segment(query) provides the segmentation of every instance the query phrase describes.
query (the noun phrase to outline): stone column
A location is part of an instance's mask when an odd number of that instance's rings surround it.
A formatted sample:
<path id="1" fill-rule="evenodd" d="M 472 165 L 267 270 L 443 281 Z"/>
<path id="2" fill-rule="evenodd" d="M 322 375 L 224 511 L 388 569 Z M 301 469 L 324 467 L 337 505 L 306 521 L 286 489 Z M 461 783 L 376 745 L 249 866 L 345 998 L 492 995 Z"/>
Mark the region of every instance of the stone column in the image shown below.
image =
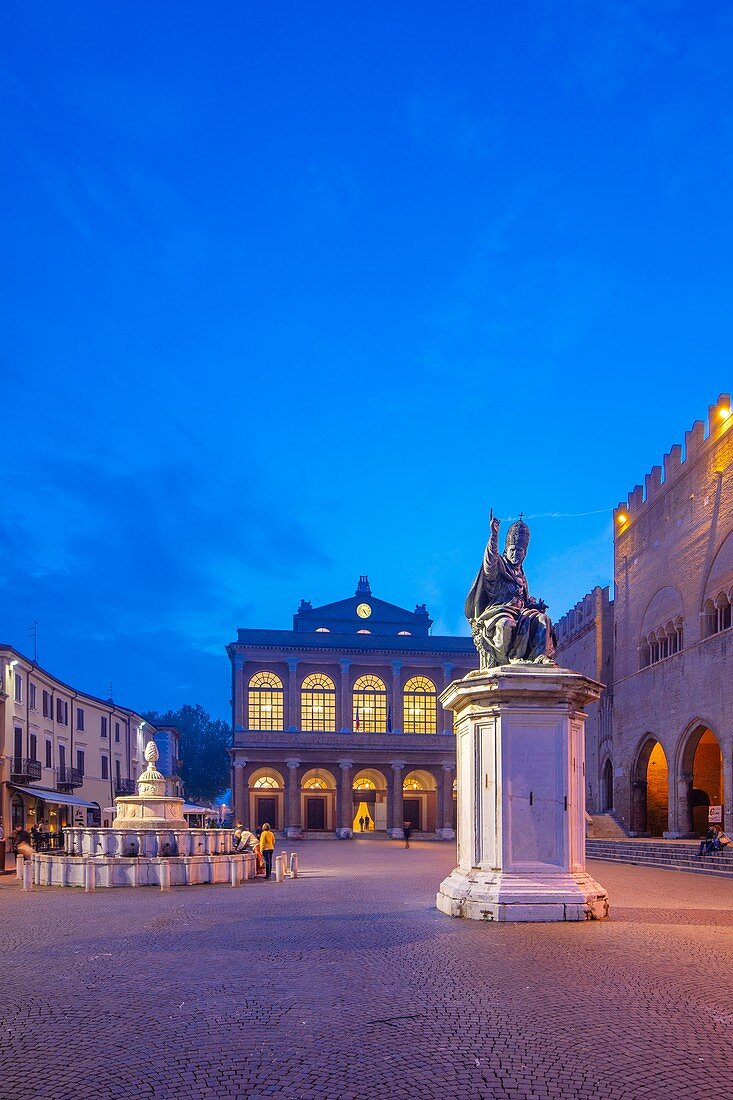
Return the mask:
<path id="1" fill-rule="evenodd" d="M 344 732 L 352 732 L 352 719 L 351 700 L 350 679 L 349 670 L 352 663 L 350 659 L 341 659 L 339 662 L 341 669 L 341 682 L 340 701 L 341 715 L 339 728 Z"/>
<path id="2" fill-rule="evenodd" d="M 353 834 L 352 824 L 353 816 L 352 775 L 353 761 L 341 759 L 337 762 L 341 771 L 339 787 L 337 791 L 337 803 L 336 807 L 337 821 L 336 836 L 341 839 L 350 839 Z"/>
<path id="3" fill-rule="evenodd" d="M 288 693 L 287 716 L 283 726 L 290 731 L 297 731 L 300 727 L 300 712 L 298 704 L 298 695 L 297 674 L 298 660 L 291 657 L 288 661 L 289 676 L 288 681 Z"/>
<path id="4" fill-rule="evenodd" d="M 455 839 L 455 831 L 453 827 L 453 787 L 455 766 L 454 762 L 445 762 L 442 766 L 442 774 L 438 794 L 439 801 L 438 814 L 438 833 L 442 839 L 449 840 Z"/>
<path id="5" fill-rule="evenodd" d="M 723 813 L 723 829 L 727 832 L 728 828 L 733 828 L 733 757 L 723 749 L 723 789 L 724 804 Z"/>
<path id="6" fill-rule="evenodd" d="M 693 783 L 693 775 L 687 771 L 680 774 L 677 784 L 676 797 L 673 799 L 674 785 L 670 777 L 668 784 L 668 835 L 675 837 L 685 837 L 690 835 L 692 831 L 692 808 L 691 804 Z"/>
<path id="7" fill-rule="evenodd" d="M 395 659 L 392 663 L 393 680 L 392 678 L 392 730 L 396 733 L 402 733 L 404 729 L 403 700 L 401 678 L 402 662 Z"/>
<path id="8" fill-rule="evenodd" d="M 287 759 L 286 763 L 288 770 L 285 797 L 285 835 L 289 838 L 296 838 L 301 836 L 300 809 L 300 798 L 299 775 L 300 759 Z"/>
<path id="9" fill-rule="evenodd" d="M 444 709 L 439 697 L 436 710 L 436 729 L 437 733 L 445 733 L 452 734 L 453 730 L 453 716 L 451 712 Z M 453 675 L 454 665 L 449 662 L 445 662 L 442 667 L 444 680 L 443 685 L 443 691 L 447 688 L 451 682 Z"/>
<path id="10" fill-rule="evenodd" d="M 647 827 L 646 812 L 647 782 L 641 779 L 634 779 L 631 785 L 631 835 L 640 835 L 644 833 Z"/>
<path id="11" fill-rule="evenodd" d="M 450 916 L 489 921 L 578 921 L 608 916 L 608 893 L 585 869 L 585 811 L 584 738 L 585 706 L 599 698 L 603 685 L 578 673 L 555 666 L 528 665 L 495 668 L 452 683 L 441 696 L 445 707 L 456 712 L 459 797 L 458 866 L 440 885 L 436 901 L 438 909 Z"/>
<path id="12" fill-rule="evenodd" d="M 234 733 L 240 732 L 247 728 L 248 722 L 247 712 L 248 708 L 248 697 L 246 679 L 243 672 L 246 660 L 241 654 L 235 653 L 233 664 L 232 698 L 233 720 Z"/>
<path id="13" fill-rule="evenodd" d="M 390 837 L 398 839 L 404 837 L 403 822 L 403 771 L 405 767 L 405 763 L 401 761 L 391 761 L 390 801 L 389 812 L 390 825 L 388 832 Z"/>
<path id="14" fill-rule="evenodd" d="M 233 784 L 234 816 L 235 822 L 240 821 L 245 822 L 245 813 L 248 817 L 248 807 L 245 800 L 248 799 L 248 792 L 245 791 L 244 772 L 247 761 L 239 759 L 234 762 L 233 769 L 234 777 Z"/>

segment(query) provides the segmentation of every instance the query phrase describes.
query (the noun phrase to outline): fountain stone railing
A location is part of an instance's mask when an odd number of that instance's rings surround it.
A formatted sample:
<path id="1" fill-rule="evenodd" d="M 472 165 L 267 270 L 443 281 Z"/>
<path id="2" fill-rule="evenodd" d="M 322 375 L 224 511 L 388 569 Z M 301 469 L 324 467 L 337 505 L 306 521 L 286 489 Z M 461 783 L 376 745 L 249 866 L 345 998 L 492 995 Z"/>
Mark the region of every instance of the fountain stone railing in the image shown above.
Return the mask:
<path id="1" fill-rule="evenodd" d="M 233 830 L 191 829 L 144 829 L 89 827 L 70 827 L 63 829 L 65 855 L 89 857 L 99 856 L 111 858 L 124 857 L 152 857 L 232 854 L 236 847 Z"/>

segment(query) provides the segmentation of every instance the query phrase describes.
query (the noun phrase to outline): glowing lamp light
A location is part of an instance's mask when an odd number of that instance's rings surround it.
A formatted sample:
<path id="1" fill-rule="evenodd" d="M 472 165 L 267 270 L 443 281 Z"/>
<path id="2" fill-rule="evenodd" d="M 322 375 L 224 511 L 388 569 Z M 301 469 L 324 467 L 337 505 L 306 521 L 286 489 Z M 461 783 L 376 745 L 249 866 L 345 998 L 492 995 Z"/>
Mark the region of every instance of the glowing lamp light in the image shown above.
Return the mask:
<path id="1" fill-rule="evenodd" d="M 722 421 L 726 421 L 731 415 L 731 406 L 723 406 L 719 408 L 718 413 L 719 417 Z"/>
<path id="2" fill-rule="evenodd" d="M 619 525 L 623 525 L 628 522 L 628 517 L 626 513 L 621 513 L 617 516 Z"/>

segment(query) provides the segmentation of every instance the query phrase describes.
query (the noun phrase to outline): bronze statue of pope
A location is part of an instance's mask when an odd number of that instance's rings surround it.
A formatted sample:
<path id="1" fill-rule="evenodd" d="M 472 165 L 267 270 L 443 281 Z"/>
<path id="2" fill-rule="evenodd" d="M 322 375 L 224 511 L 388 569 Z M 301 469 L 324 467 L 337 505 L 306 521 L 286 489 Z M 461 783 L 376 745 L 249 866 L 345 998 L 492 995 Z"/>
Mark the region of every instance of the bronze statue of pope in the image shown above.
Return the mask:
<path id="1" fill-rule="evenodd" d="M 466 599 L 465 613 L 470 623 L 482 670 L 508 664 L 527 663 L 554 665 L 555 647 L 552 626 L 544 601 L 530 597 L 523 565 L 530 538 L 529 526 L 520 518 L 508 528 L 504 553 L 500 554 L 498 548 L 499 519 L 494 517 L 490 512 L 490 535 L 480 569 Z"/>

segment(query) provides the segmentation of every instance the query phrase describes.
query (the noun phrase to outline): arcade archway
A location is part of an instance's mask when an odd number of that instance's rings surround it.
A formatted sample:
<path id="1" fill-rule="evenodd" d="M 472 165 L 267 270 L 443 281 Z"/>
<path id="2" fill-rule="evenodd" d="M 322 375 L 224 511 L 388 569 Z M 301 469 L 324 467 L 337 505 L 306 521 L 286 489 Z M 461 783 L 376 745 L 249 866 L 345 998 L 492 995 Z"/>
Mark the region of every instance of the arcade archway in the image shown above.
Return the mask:
<path id="1" fill-rule="evenodd" d="M 352 786 L 352 794 L 353 814 L 352 827 L 355 834 L 387 830 L 387 782 L 385 776 L 377 769 L 365 769 L 358 772 L 354 778 Z"/>
<path id="2" fill-rule="evenodd" d="M 707 829 L 710 818 L 710 807 L 717 808 L 712 810 L 712 817 L 718 818 L 724 827 L 723 815 L 724 793 L 723 764 L 721 748 L 715 733 L 703 723 L 697 723 L 691 728 L 685 739 L 680 761 L 681 787 L 686 787 L 687 791 L 681 790 L 681 803 L 679 811 L 681 831 L 703 835 Z"/>
<path id="3" fill-rule="evenodd" d="M 644 742 L 637 757 L 632 790 L 632 832 L 659 837 L 668 830 L 669 778 L 667 759 L 662 744 L 650 734 Z"/>
<path id="4" fill-rule="evenodd" d="M 601 797 L 601 808 L 602 812 L 607 813 L 613 809 L 613 768 L 610 758 L 605 763 L 602 772 Z"/>
<path id="5" fill-rule="evenodd" d="M 301 818 L 307 831 L 329 831 L 335 828 L 336 779 L 331 772 L 317 767 L 306 772 L 301 781 Z"/>
<path id="6" fill-rule="evenodd" d="M 436 830 L 437 812 L 437 784 L 433 775 L 425 769 L 410 771 L 403 779 L 403 816 L 405 821 L 409 821 L 413 829 L 420 831 L 432 831 Z"/>

